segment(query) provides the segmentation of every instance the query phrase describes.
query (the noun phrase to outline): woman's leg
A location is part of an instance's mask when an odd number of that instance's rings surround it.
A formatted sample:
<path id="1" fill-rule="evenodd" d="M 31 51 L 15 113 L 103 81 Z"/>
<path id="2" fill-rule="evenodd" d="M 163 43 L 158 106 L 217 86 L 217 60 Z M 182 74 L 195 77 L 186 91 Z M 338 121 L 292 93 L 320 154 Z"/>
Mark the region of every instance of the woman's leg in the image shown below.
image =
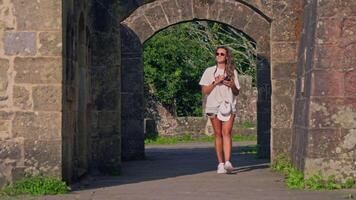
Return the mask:
<path id="1" fill-rule="evenodd" d="M 230 161 L 231 157 L 232 141 L 231 135 L 232 127 L 234 122 L 235 116 L 235 114 L 232 114 L 229 120 L 223 123 L 222 126 L 223 145 L 223 148 L 225 161 Z"/>
<path id="2" fill-rule="evenodd" d="M 217 157 L 219 163 L 223 163 L 224 162 L 223 151 L 223 146 L 222 129 L 222 123 L 216 116 L 212 118 L 211 119 L 210 117 L 213 128 L 215 137 L 215 149 Z"/>

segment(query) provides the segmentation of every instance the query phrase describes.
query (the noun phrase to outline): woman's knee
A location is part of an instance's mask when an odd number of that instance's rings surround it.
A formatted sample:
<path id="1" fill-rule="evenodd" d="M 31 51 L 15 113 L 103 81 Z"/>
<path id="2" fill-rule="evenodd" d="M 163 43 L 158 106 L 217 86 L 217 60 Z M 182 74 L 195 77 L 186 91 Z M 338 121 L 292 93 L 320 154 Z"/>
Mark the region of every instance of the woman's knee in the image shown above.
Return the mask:
<path id="1" fill-rule="evenodd" d="M 217 131 L 219 132 L 214 132 L 216 138 L 217 137 L 221 138 L 223 136 L 221 131 Z"/>
<path id="2" fill-rule="evenodd" d="M 222 134 L 223 137 L 227 137 L 231 136 L 231 131 L 224 131 L 223 129 Z"/>

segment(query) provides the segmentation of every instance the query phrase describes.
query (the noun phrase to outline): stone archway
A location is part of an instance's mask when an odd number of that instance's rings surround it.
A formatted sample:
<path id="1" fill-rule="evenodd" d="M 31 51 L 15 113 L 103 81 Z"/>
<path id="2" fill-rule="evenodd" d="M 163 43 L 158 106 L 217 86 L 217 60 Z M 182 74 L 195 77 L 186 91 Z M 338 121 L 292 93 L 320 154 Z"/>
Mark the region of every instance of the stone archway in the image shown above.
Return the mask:
<path id="1" fill-rule="evenodd" d="M 260 157 L 270 157 L 271 104 L 270 49 L 270 39 L 271 19 L 256 8 L 233 0 L 222 1 L 189 1 L 159 0 L 141 6 L 122 22 L 121 30 L 122 52 L 121 56 L 122 62 L 122 93 L 121 97 L 122 103 L 122 159 L 135 159 L 144 157 L 143 116 L 143 67 L 142 44 L 157 32 L 167 27 L 184 21 L 201 20 L 207 20 L 214 21 L 226 24 L 246 34 L 256 42 L 257 54 L 257 86 L 258 90 L 257 117 L 258 144 Z M 132 82 L 134 77 L 139 77 L 139 82 L 133 87 L 124 83 Z"/>

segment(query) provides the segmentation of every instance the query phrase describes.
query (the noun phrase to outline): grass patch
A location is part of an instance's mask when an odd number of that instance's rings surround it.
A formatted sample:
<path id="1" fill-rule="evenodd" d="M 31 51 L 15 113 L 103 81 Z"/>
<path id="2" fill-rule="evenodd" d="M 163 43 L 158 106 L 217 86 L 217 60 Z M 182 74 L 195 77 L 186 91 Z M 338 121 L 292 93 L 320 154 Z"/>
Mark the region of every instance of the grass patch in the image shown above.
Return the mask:
<path id="1" fill-rule="evenodd" d="M 285 177 L 285 182 L 288 188 L 295 189 L 323 190 L 330 190 L 339 189 L 352 188 L 355 184 L 355 180 L 349 179 L 344 183 L 340 183 L 336 181 L 334 176 L 330 176 L 326 177 L 320 172 L 309 177 L 309 178 L 305 179 L 303 172 L 300 171 L 293 167 L 290 160 L 284 155 L 279 155 L 275 160 L 272 166 L 272 170 L 278 172 L 283 173 Z"/>
<path id="2" fill-rule="evenodd" d="M 254 128 L 257 126 L 251 122 L 247 121 L 244 121 L 246 122 L 241 122 L 243 123 L 239 124 L 239 128 L 245 129 Z"/>
<path id="3" fill-rule="evenodd" d="M 70 189 L 66 184 L 66 183 L 58 179 L 58 178 L 46 176 L 45 176 L 41 174 L 32 176 L 27 175 L 24 179 L 14 182 L 14 183 L 7 186 L 0 190 L 0 196 L 8 196 L 29 195 L 37 196 L 42 195 L 50 195 L 63 194 L 67 193 Z"/>
<path id="4" fill-rule="evenodd" d="M 145 139 L 145 143 L 146 145 L 155 144 L 176 144 L 180 143 L 197 142 L 213 142 L 214 140 L 214 136 L 194 136 L 187 134 L 183 135 L 175 136 L 161 136 L 149 137 Z M 256 141 L 256 136 L 253 135 L 249 136 L 233 135 L 232 138 L 233 141 Z"/>

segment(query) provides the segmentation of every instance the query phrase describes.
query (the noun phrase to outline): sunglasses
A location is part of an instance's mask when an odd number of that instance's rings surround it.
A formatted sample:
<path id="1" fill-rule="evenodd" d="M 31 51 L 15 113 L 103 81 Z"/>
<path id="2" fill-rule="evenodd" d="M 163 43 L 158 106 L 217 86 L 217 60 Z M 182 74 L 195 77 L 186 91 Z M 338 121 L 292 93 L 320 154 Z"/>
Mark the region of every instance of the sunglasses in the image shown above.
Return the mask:
<path id="1" fill-rule="evenodd" d="M 225 56 L 227 54 L 223 53 L 218 53 L 217 51 L 216 56 Z"/>

